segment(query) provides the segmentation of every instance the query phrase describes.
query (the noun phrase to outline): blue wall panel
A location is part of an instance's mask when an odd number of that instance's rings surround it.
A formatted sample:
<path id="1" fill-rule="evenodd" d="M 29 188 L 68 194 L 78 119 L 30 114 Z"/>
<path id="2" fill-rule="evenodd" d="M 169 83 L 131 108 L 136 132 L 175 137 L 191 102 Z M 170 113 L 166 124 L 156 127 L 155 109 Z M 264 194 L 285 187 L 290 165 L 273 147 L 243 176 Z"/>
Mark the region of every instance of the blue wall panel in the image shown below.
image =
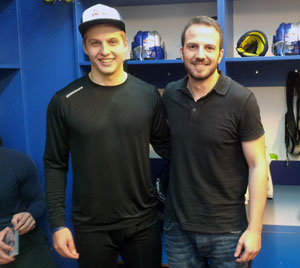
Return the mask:
<path id="1" fill-rule="evenodd" d="M 45 135 L 45 122 L 47 106 L 52 95 L 59 90 L 75 79 L 75 59 L 73 31 L 73 16 L 72 5 L 61 5 L 63 4 L 47 5 L 43 4 L 43 1 L 31 1 L 21 0 L 21 27 L 20 31 L 21 35 L 21 68 L 23 76 L 23 88 L 25 103 L 25 116 L 27 124 L 28 142 L 29 153 L 40 166 L 44 147 Z"/>
<path id="2" fill-rule="evenodd" d="M 18 32 L 18 23 L 17 16 L 16 1 L 12 0 L 2 0 L 0 3 L 0 20 L 1 24 L 0 31 L 0 64 L 19 64 L 19 55 Z"/>
<path id="3" fill-rule="evenodd" d="M 272 178 L 273 184 L 278 185 L 300 185 L 300 175 L 299 177 L 300 171 L 300 161 L 289 161 L 287 164 L 287 161 L 272 161 L 270 165 L 270 167 Z"/>
<path id="4" fill-rule="evenodd" d="M 48 104 L 53 94 L 64 87 L 76 78 L 76 70 L 73 27 L 73 5 L 58 2 L 54 5 L 45 5 L 42 0 L 38 1 L 19 0 L 20 22 L 20 37 L 22 84 L 24 99 L 25 129 L 26 127 L 28 153 L 34 160 L 37 164 L 41 176 L 41 180 L 44 185 L 43 168 L 43 155 L 45 140 L 46 118 L 46 113 Z M 68 220 L 66 225 L 70 225 L 71 196 L 72 182 L 67 185 L 66 207 Z M 64 259 L 55 254 L 60 267 L 76 267 L 76 261 Z M 43 216 L 41 223 L 42 227 L 46 230 L 51 238 L 46 216 Z M 69 182 L 71 179 L 71 174 L 69 174 Z"/>
<path id="5" fill-rule="evenodd" d="M 24 111 L 20 70 L 6 70 L 0 69 L 0 135 L 2 138 L 4 145 L 5 146 L 14 148 L 24 152 L 26 152 L 26 138 L 24 118 Z"/>
<path id="6" fill-rule="evenodd" d="M 262 238 L 262 248 L 258 255 L 255 259 L 253 263 L 252 268 L 274 268 L 278 267 L 287 268 L 293 268 L 300 267 L 299 249 L 300 247 L 300 226 L 282 226 L 266 225 L 263 227 Z"/>

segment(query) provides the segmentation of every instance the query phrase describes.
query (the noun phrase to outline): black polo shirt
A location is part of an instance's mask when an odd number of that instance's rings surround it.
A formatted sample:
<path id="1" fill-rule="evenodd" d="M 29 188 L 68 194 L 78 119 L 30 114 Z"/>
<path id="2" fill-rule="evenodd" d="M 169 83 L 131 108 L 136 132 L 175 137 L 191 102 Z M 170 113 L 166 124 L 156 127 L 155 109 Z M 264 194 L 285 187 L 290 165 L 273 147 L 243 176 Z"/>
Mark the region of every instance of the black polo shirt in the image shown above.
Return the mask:
<path id="1" fill-rule="evenodd" d="M 248 181 L 248 167 L 242 149 L 241 142 L 257 139 L 265 133 L 261 122 L 259 108 L 254 94 L 248 89 L 227 77 L 221 71 L 219 79 L 214 88 L 205 96 L 195 102 L 187 87 L 188 77 L 168 84 L 163 96 L 163 100 L 170 126 L 172 151 L 168 198 L 165 209 L 166 218 L 179 222 L 183 229 L 198 232 L 215 233 L 242 230 L 246 228 L 247 221 L 244 203 L 244 196 Z"/>

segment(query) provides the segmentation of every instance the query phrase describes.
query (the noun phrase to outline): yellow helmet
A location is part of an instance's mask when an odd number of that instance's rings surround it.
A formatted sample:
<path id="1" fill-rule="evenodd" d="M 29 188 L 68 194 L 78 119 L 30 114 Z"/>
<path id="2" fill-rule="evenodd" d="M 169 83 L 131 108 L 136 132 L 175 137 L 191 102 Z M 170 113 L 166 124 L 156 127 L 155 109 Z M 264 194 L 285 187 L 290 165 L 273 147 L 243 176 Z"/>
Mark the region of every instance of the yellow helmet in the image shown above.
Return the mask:
<path id="1" fill-rule="evenodd" d="M 250 30 L 241 36 L 238 41 L 236 49 L 239 55 L 243 57 L 258 56 L 264 56 L 266 53 L 268 49 L 268 41 L 266 36 L 262 31 L 254 30 Z"/>

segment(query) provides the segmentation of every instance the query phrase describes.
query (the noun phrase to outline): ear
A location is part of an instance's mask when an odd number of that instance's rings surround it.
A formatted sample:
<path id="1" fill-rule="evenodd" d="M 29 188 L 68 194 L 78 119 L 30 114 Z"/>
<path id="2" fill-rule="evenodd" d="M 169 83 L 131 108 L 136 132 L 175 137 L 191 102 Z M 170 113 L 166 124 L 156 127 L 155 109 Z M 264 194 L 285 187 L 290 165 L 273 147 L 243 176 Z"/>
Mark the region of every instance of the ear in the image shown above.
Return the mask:
<path id="1" fill-rule="evenodd" d="M 83 38 L 82 43 L 85 54 L 88 56 L 88 52 L 86 48 L 86 42 L 85 38 Z"/>
<path id="2" fill-rule="evenodd" d="M 125 37 L 123 39 L 124 44 L 125 48 L 125 53 L 128 52 L 128 40 L 126 34 Z"/>
<path id="3" fill-rule="evenodd" d="M 183 55 L 183 47 L 180 48 L 181 59 L 183 60 L 184 56 Z"/>
<path id="4" fill-rule="evenodd" d="M 224 48 L 220 49 L 219 53 L 218 64 L 220 63 L 223 57 L 224 53 L 224 49 L 222 49 Z"/>
<path id="5" fill-rule="evenodd" d="M 124 49 L 124 54 L 128 52 L 128 39 L 126 33 L 122 31 L 121 33 L 122 41 L 123 39 Z"/>

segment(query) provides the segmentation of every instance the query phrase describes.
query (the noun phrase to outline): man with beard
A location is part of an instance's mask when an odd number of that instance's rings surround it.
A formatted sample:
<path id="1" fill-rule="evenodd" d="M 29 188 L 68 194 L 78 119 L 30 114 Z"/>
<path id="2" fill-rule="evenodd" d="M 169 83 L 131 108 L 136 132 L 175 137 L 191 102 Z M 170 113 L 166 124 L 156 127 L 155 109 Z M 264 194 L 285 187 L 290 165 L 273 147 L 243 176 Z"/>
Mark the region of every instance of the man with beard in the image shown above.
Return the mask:
<path id="1" fill-rule="evenodd" d="M 248 267 L 250 261 L 254 259 L 260 250 L 263 213 L 265 207 L 267 184 L 264 136 L 264 130 L 261 122 L 259 109 L 254 94 L 246 88 L 232 80 L 217 69 L 223 55 L 223 34 L 219 24 L 214 19 L 204 16 L 199 16 L 191 19 L 185 27 L 181 37 L 182 46 L 181 53 L 188 75 L 182 79 L 168 84 L 163 96 L 171 131 L 171 161 L 169 186 L 165 212 L 164 230 L 169 264 L 171 268 L 182 267 L 192 268 L 207 267 L 221 268 Z M 244 196 L 249 181 L 250 191 L 250 215 L 248 224 L 244 202 Z"/>

